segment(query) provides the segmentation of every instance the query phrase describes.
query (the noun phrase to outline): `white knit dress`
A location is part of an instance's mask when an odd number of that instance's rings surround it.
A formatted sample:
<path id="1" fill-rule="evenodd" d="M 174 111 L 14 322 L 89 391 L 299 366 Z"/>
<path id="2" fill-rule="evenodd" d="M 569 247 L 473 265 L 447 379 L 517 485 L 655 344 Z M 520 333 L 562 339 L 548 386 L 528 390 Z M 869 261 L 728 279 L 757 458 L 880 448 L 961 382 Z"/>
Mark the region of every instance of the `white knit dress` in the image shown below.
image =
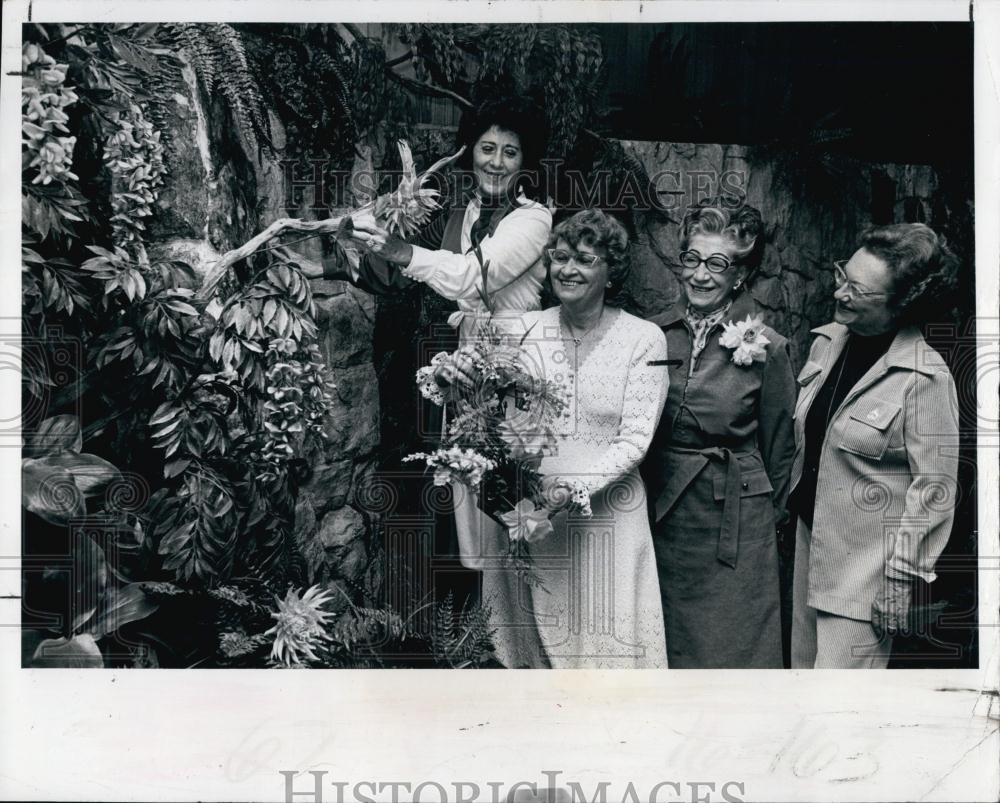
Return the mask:
<path id="1" fill-rule="evenodd" d="M 539 374 L 563 386 L 571 400 L 557 431 L 557 451 L 542 460 L 541 473 L 583 482 L 591 492 L 592 518 L 563 512 L 553 517 L 554 533 L 530 546 L 534 574 L 542 585 L 530 588 L 496 557 L 506 550 L 506 534 L 499 528 L 479 523 L 485 554 L 483 599 L 491 609 L 498 658 L 509 667 L 598 668 L 664 668 L 667 664 L 662 608 L 643 484 L 637 469 L 653 437 L 667 394 L 667 368 L 647 363 L 666 358 L 666 342 L 660 327 L 624 312 L 609 310 L 616 318 L 579 365 L 572 341 L 567 345 L 560 335 L 558 307 L 523 315 L 525 326 L 532 329 L 524 345 L 536 354 Z"/>

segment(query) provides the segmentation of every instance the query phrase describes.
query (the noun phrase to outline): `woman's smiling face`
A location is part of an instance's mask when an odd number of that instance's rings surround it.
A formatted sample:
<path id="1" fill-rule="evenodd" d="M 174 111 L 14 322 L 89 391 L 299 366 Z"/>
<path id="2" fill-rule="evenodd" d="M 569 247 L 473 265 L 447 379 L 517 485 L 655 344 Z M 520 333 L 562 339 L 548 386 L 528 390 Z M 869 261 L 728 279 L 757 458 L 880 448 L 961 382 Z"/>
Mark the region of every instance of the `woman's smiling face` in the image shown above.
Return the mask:
<path id="1" fill-rule="evenodd" d="M 550 278 L 554 293 L 562 304 L 585 307 L 596 304 L 602 303 L 608 280 L 608 265 L 601 249 L 592 247 L 582 240 L 574 247 L 560 237 L 552 251 L 555 255 L 570 257 L 564 261 L 550 256 Z M 598 257 L 589 265 L 584 262 L 589 261 L 594 257 Z"/>
<path id="2" fill-rule="evenodd" d="M 500 196 L 506 193 L 514 176 L 522 169 L 523 157 L 520 140 L 517 134 L 492 126 L 479 137 L 474 146 L 472 159 L 473 171 L 477 181 L 477 188 L 481 196 L 488 198 Z"/>
<path id="3" fill-rule="evenodd" d="M 711 272 L 703 262 L 695 269 L 683 267 L 681 277 L 688 302 L 692 308 L 703 313 L 711 312 L 724 306 L 734 294 L 737 283 L 745 279 L 746 267 L 734 264 L 735 250 L 722 235 L 714 233 L 696 233 L 689 238 L 687 250 L 695 252 L 703 260 L 715 255 L 721 255 L 731 263 L 729 268 L 720 273 Z"/>
<path id="4" fill-rule="evenodd" d="M 877 335 L 889 331 L 897 325 L 894 316 L 886 304 L 893 286 L 892 272 L 886 262 L 862 248 L 857 250 L 844 267 L 844 280 L 835 289 L 834 296 L 836 303 L 834 320 L 843 324 L 856 333 L 865 336 Z"/>

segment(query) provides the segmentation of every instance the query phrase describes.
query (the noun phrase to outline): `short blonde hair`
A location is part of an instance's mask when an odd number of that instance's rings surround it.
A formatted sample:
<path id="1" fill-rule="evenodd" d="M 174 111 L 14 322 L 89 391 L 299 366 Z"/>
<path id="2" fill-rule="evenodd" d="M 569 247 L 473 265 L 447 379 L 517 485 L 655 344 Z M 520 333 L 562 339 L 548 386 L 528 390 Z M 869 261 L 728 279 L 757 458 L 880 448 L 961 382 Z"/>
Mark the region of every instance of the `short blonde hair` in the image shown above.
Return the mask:
<path id="1" fill-rule="evenodd" d="M 581 241 L 592 248 L 602 250 L 608 267 L 608 279 L 611 284 L 605 295 L 605 300 L 609 303 L 613 302 L 625 286 L 630 272 L 629 241 L 628 233 L 622 224 L 611 215 L 599 209 L 589 209 L 580 211 L 556 225 L 551 232 L 546 249 L 543 253 L 543 263 L 547 272 L 552 264 L 547 249 L 555 247 L 560 238 L 575 248 Z"/>

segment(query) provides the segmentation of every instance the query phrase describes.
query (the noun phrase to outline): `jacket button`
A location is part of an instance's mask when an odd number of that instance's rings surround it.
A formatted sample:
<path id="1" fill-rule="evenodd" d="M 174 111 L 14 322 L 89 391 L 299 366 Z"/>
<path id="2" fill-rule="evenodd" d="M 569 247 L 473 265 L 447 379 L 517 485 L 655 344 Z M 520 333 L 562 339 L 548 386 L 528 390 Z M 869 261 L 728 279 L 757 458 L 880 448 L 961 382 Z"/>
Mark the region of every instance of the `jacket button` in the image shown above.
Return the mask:
<path id="1" fill-rule="evenodd" d="M 749 488 L 749 484 L 747 481 L 743 481 L 745 482 L 742 482 L 742 490 L 748 490 Z"/>

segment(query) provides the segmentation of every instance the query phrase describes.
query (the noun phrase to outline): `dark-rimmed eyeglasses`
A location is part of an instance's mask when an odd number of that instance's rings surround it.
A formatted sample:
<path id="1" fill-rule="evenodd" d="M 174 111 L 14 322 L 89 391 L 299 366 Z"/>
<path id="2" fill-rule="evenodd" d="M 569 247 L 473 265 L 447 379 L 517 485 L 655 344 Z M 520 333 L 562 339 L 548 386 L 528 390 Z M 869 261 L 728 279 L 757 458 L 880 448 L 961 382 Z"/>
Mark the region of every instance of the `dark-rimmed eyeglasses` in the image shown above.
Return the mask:
<path id="1" fill-rule="evenodd" d="M 575 252 L 562 249 L 547 249 L 547 253 L 551 263 L 554 265 L 561 266 L 568 264 L 571 260 L 584 267 L 592 267 L 602 258 L 598 255 Z"/>
<path id="2" fill-rule="evenodd" d="M 705 264 L 706 268 L 713 273 L 722 273 L 729 269 L 733 264 L 726 256 L 719 254 L 713 254 L 707 257 L 703 258 L 699 252 L 692 250 L 687 250 L 680 253 L 678 257 L 680 263 L 683 268 L 687 270 L 696 270 L 701 264 Z"/>
<path id="3" fill-rule="evenodd" d="M 835 284 L 838 290 L 846 286 L 846 290 L 850 296 L 865 298 L 887 296 L 887 292 L 877 291 L 872 291 L 848 279 L 846 272 L 845 267 L 849 260 L 838 260 L 833 263 Z"/>

